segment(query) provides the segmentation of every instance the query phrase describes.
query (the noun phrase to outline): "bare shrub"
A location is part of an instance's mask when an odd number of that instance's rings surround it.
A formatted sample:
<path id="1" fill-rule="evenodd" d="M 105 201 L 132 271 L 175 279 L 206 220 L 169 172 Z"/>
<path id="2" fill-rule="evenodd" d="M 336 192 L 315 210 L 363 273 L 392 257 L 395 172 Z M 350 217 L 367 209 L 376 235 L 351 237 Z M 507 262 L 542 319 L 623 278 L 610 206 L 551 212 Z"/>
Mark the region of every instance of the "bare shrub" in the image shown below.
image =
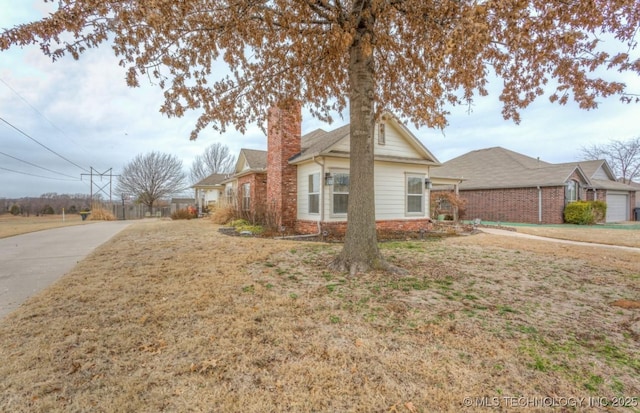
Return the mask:
<path id="1" fill-rule="evenodd" d="M 116 217 L 109 211 L 105 209 L 101 208 L 94 208 L 96 209 L 92 209 L 91 213 L 88 217 L 89 220 L 98 221 L 112 221 L 116 220 Z"/>
<path id="2" fill-rule="evenodd" d="M 232 206 L 226 206 L 224 207 L 220 207 L 215 210 L 211 215 L 211 219 L 214 224 L 218 224 L 222 225 L 226 224 L 232 220 L 236 217 L 236 212 Z"/>
<path id="3" fill-rule="evenodd" d="M 188 220 L 193 219 L 197 217 L 195 210 L 191 209 L 180 209 L 171 214 L 171 219 L 174 220 L 179 220 L 184 219 Z"/>

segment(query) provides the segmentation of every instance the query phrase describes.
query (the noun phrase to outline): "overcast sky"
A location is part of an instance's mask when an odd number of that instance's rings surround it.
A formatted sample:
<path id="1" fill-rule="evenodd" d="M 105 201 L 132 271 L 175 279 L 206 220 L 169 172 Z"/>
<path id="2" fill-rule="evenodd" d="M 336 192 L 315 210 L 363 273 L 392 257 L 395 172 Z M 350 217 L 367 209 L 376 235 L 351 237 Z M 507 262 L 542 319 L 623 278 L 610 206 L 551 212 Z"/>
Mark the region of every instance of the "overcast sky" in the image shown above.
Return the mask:
<path id="1" fill-rule="evenodd" d="M 163 100 L 160 88 L 142 80 L 140 88 L 133 89 L 126 87 L 123 67 L 119 67 L 108 45 L 104 44 L 101 48 L 87 52 L 77 61 L 66 57 L 54 64 L 35 47 L 0 52 L 0 198 L 36 196 L 49 192 L 66 193 L 90 193 L 89 176 L 80 176 L 91 171 L 119 173 L 124 165 L 138 154 L 157 151 L 173 154 L 181 160 L 187 173 L 193 159 L 212 143 L 222 142 L 236 155 L 241 148 L 266 149 L 266 138 L 256 126 L 243 135 L 232 130 L 222 135 L 211 130 L 203 131 L 197 141 L 190 141 L 189 136 L 198 115 L 191 113 L 180 119 L 167 119 L 158 112 Z M 620 103 L 617 97 L 601 101 L 599 110 L 582 112 L 573 102 L 565 106 L 550 103 L 544 96 L 523 112 L 520 126 L 503 119 L 497 95 L 500 84 L 496 82 L 489 97 L 477 100 L 470 113 L 464 108 L 453 108 L 446 131 L 411 128 L 424 145 L 442 162 L 476 149 L 499 146 L 550 162 L 567 162 L 579 160 L 581 146 L 606 142 L 610 139 L 627 139 L 640 135 L 638 123 L 640 106 Z M 46 10 L 41 0 L 0 0 L 0 30 L 40 18 Z M 347 119 L 337 118 L 333 125 L 325 125 L 307 115 L 303 120 L 303 134 L 319 127 L 329 130 L 345 124 Z M 616 79 L 627 83 L 632 93 L 640 93 L 640 80 L 637 76 L 616 74 Z M 59 157 L 28 137 L 33 138 L 61 156 Z M 41 169 L 12 158 L 16 158 L 50 170 Z M 98 177 L 98 186 L 108 184 L 107 177 L 100 182 Z M 38 177 L 11 172 L 6 169 L 28 173 Z"/>

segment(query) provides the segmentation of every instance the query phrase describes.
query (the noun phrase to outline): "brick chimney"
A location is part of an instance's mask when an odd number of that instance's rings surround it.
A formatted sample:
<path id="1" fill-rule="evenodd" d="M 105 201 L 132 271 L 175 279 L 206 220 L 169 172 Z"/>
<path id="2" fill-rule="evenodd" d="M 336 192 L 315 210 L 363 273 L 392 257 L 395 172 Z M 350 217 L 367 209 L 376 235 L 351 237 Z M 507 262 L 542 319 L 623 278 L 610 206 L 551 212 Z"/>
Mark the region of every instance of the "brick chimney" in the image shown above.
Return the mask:
<path id="1" fill-rule="evenodd" d="M 301 105 L 296 102 L 283 104 L 270 108 L 268 114 L 267 137 L 267 209 L 270 219 L 274 219 L 277 225 L 286 227 L 287 232 L 294 228 L 297 217 L 297 167 L 288 163 L 288 159 L 301 152 Z"/>

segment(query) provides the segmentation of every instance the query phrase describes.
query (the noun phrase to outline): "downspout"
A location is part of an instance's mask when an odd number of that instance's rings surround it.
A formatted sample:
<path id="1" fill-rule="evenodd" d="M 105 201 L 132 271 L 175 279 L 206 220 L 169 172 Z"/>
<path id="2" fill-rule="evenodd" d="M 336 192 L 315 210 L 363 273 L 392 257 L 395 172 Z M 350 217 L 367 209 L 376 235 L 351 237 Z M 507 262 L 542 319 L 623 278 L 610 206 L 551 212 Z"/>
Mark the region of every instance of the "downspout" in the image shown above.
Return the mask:
<path id="1" fill-rule="evenodd" d="M 320 201 L 319 199 L 320 207 L 320 218 L 317 223 L 318 232 L 313 234 L 295 235 L 291 236 L 281 237 L 283 239 L 287 239 L 310 238 L 319 236 L 322 234 L 321 223 L 324 219 L 324 170 L 325 172 L 324 164 L 317 161 L 313 155 L 312 160 L 313 162 L 321 166 L 320 183 Z"/>
<path id="2" fill-rule="evenodd" d="M 537 186 L 538 192 L 538 218 L 539 224 L 542 224 L 542 190 L 540 186 Z"/>

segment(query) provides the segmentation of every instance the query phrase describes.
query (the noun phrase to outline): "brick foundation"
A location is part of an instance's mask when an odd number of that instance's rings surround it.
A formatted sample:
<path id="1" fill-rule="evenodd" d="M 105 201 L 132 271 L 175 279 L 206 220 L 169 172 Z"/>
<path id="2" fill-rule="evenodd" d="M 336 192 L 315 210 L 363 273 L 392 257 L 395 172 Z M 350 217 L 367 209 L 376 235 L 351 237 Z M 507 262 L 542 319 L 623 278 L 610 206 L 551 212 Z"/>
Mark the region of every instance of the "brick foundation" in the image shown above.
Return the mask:
<path id="1" fill-rule="evenodd" d="M 376 221 L 376 229 L 380 239 L 380 235 L 386 233 L 418 233 L 422 230 L 427 231 L 433 230 L 434 225 L 429 219 L 414 219 L 412 220 L 392 220 Z M 328 238 L 343 238 L 346 232 L 347 222 L 343 221 L 341 222 L 325 222 L 321 223 L 320 233 L 326 231 Z M 317 221 L 311 221 L 297 220 L 295 226 L 296 233 L 301 234 L 313 234 L 318 233 L 318 225 Z"/>

